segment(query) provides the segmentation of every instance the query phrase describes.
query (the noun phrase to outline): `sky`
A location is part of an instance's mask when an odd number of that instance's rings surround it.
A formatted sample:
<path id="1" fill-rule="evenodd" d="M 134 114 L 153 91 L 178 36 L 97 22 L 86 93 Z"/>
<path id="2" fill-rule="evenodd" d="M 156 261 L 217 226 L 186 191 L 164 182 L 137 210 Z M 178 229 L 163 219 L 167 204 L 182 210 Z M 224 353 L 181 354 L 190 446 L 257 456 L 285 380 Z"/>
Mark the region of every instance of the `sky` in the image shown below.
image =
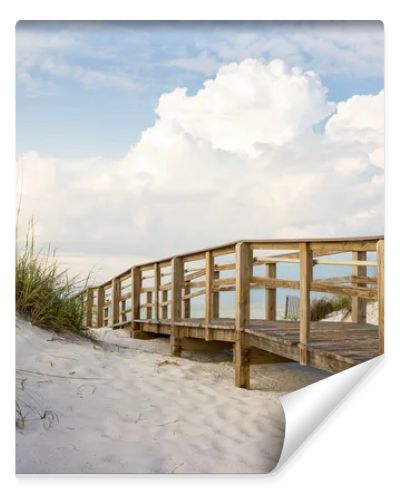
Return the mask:
<path id="1" fill-rule="evenodd" d="M 383 233 L 384 101 L 384 35 L 382 22 L 18 22 L 16 30 L 17 193 L 21 196 L 20 235 L 30 217 L 34 218 L 36 240 L 41 246 L 51 242 L 57 249 L 60 260 L 74 272 L 86 272 L 94 267 L 96 279 L 102 281 L 136 263 L 220 243 L 247 238 L 351 236 Z"/>

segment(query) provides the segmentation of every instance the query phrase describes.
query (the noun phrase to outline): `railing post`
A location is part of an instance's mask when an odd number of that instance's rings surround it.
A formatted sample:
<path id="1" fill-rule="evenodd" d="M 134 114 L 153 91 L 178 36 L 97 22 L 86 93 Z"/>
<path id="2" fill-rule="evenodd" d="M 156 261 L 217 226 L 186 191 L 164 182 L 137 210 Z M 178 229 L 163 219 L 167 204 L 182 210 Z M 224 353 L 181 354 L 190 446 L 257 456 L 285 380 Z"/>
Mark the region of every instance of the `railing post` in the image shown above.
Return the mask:
<path id="1" fill-rule="evenodd" d="M 154 295 L 153 299 L 154 307 L 154 320 L 158 322 L 159 318 L 159 293 L 160 275 L 160 271 L 159 264 L 157 263 L 155 264 L 154 265 Z"/>
<path id="2" fill-rule="evenodd" d="M 131 334 L 133 338 L 135 330 L 136 331 L 140 329 L 137 326 L 136 320 L 140 320 L 140 298 L 141 278 L 141 274 L 140 267 L 136 266 L 131 269 L 131 308 L 132 312 L 131 321 Z"/>
<path id="3" fill-rule="evenodd" d="M 378 324 L 379 346 L 379 354 L 383 354 L 384 350 L 384 240 L 379 240 L 377 243 L 377 285 L 378 307 Z"/>
<path id="4" fill-rule="evenodd" d="M 214 259 L 213 255 L 211 251 L 207 251 L 205 257 L 205 279 L 206 283 L 205 304 L 205 321 L 206 325 L 205 338 L 206 341 L 213 340 L 212 328 L 210 328 L 210 324 L 214 318 L 214 297 L 215 295 L 213 291 L 214 271 Z"/>
<path id="5" fill-rule="evenodd" d="M 358 297 L 352 297 L 352 322 L 361 323 L 365 323 L 367 318 L 367 307 L 366 300 Z M 352 272 L 352 276 L 357 277 L 367 277 L 367 266 L 354 266 Z M 367 251 L 353 251 L 352 254 L 352 260 L 367 260 Z M 362 288 L 367 286 L 366 284 L 360 283 L 356 283 L 357 286 Z"/>
<path id="6" fill-rule="evenodd" d="M 182 317 L 185 318 L 190 318 L 191 312 L 191 306 L 190 299 L 184 299 L 183 302 L 183 312 Z M 189 294 L 191 293 L 191 289 L 190 282 L 184 284 L 184 295 Z"/>
<path id="7" fill-rule="evenodd" d="M 161 308 L 161 318 L 163 319 L 167 319 L 168 317 L 168 305 L 162 305 Z M 162 302 L 164 303 L 168 301 L 168 290 L 162 290 Z"/>
<path id="8" fill-rule="evenodd" d="M 119 323 L 123 323 L 122 324 L 126 322 L 126 300 L 122 300 L 120 301 L 119 318 Z"/>
<path id="9" fill-rule="evenodd" d="M 104 303 L 104 288 L 100 286 L 97 290 L 97 328 L 99 328 L 103 327 L 103 323 Z"/>
<path id="10" fill-rule="evenodd" d="M 299 361 L 301 365 L 308 365 L 308 357 L 307 344 L 309 343 L 310 331 L 310 288 L 312 280 L 312 253 L 309 242 L 300 243 L 300 323 L 299 346 Z"/>
<path id="11" fill-rule="evenodd" d="M 246 335 L 244 331 L 248 324 L 250 316 L 250 277 L 252 273 L 252 251 L 248 243 L 241 242 L 236 245 L 236 295 L 235 318 L 235 343 L 234 354 L 235 376 L 235 386 L 250 389 L 250 369 L 249 350 L 246 345 Z"/>
<path id="12" fill-rule="evenodd" d="M 88 327 L 92 327 L 93 325 L 92 317 L 93 315 L 93 298 L 94 292 L 93 288 L 88 288 L 87 291 L 86 313 L 86 326 Z"/>
<path id="13" fill-rule="evenodd" d="M 265 320 L 276 320 L 276 289 L 266 288 L 265 291 Z M 272 279 L 276 278 L 276 263 L 271 264 L 265 264 L 265 275 L 268 279 L 272 278 Z"/>
<path id="14" fill-rule="evenodd" d="M 114 278 L 112 281 L 112 327 L 120 322 L 119 321 L 119 316 L 120 287 L 120 282 L 118 278 Z"/>
<path id="15" fill-rule="evenodd" d="M 146 305 L 147 303 L 146 310 L 146 319 L 152 319 L 152 307 L 148 307 L 148 305 L 152 303 L 152 298 L 153 292 L 149 291 L 147 291 L 146 294 Z"/>
<path id="16" fill-rule="evenodd" d="M 182 311 L 182 298 L 183 276 L 183 260 L 179 257 L 174 257 L 171 264 L 172 280 L 172 300 L 171 323 L 171 327 L 170 344 L 171 354 L 175 356 L 180 356 L 182 349 L 177 322 L 181 319 Z"/>
<path id="17" fill-rule="evenodd" d="M 212 294 L 213 298 L 212 299 L 212 318 L 215 319 L 219 318 L 219 303 L 220 295 L 219 291 L 213 291 Z M 217 280 L 220 276 L 220 272 L 218 270 L 213 272 L 213 279 Z"/>

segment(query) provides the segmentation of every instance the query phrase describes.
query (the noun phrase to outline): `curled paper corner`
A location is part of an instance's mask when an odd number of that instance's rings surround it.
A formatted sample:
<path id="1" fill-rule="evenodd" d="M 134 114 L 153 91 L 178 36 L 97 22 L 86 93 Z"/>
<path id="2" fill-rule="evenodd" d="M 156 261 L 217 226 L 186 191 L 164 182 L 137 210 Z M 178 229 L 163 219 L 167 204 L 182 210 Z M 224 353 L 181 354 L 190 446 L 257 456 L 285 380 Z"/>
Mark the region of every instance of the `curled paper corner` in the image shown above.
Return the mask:
<path id="1" fill-rule="evenodd" d="M 382 355 L 348 369 L 281 397 L 280 399 L 285 415 L 285 438 L 280 458 L 275 468 L 270 472 L 278 472 L 291 456 L 301 445 L 358 383 L 372 368 L 382 360 Z"/>

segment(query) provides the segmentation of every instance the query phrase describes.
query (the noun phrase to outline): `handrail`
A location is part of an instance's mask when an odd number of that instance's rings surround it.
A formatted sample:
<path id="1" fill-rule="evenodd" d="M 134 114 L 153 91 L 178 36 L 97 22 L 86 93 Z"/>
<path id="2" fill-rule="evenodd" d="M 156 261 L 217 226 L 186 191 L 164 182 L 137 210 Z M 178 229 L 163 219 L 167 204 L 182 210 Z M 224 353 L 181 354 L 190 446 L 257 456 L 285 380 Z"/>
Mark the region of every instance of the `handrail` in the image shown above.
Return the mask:
<path id="1" fill-rule="evenodd" d="M 204 254 L 208 251 L 216 252 L 230 248 L 234 249 L 238 243 L 267 244 L 277 245 L 281 243 L 284 244 L 298 244 L 304 242 L 309 242 L 315 244 L 350 242 L 358 243 L 359 242 L 376 242 L 385 238 L 382 234 L 377 236 L 353 237 L 347 238 L 343 237 L 325 238 L 293 239 L 270 239 L 248 240 L 240 240 L 198 250 L 189 251 L 185 253 L 176 254 L 163 259 L 148 261 L 136 265 L 142 267 L 147 267 L 158 263 L 159 265 L 170 262 L 174 257 L 179 257 L 181 258 L 191 256 L 197 254 Z M 120 278 L 130 273 L 133 266 L 132 267 L 116 275 L 114 278 Z M 112 279 L 110 279 L 97 286 L 103 286 L 111 284 Z M 343 250 L 341 253 L 347 252 L 349 250 Z M 332 253 L 339 253 L 337 250 Z"/>

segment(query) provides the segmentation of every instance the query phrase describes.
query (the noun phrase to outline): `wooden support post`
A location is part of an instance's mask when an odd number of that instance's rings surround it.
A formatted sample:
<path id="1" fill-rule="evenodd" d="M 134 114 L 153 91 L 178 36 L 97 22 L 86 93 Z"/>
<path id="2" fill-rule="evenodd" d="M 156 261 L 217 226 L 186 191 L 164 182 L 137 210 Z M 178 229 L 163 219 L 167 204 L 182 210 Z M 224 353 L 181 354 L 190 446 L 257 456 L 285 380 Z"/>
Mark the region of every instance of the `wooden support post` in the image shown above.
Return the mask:
<path id="1" fill-rule="evenodd" d="M 88 288 L 87 291 L 86 313 L 86 326 L 88 327 L 92 327 L 93 325 L 92 316 L 93 318 L 93 298 L 94 292 L 93 288 Z"/>
<path id="2" fill-rule="evenodd" d="M 378 323 L 379 345 L 379 354 L 384 354 L 384 240 L 379 240 L 377 243 L 377 284 L 378 306 Z"/>
<path id="3" fill-rule="evenodd" d="M 103 327 L 103 316 L 104 310 L 103 312 L 104 304 L 104 288 L 100 286 L 97 290 L 97 328 L 99 328 Z"/>
<path id="4" fill-rule="evenodd" d="M 119 315 L 120 295 L 120 282 L 118 278 L 114 278 L 112 281 L 112 327 L 118 323 L 119 323 L 119 319 L 120 313 Z"/>
<path id="5" fill-rule="evenodd" d="M 146 319 L 150 320 L 151 318 L 152 320 L 152 308 L 150 307 L 146 307 Z M 153 292 L 149 291 L 147 292 L 146 293 L 146 303 L 148 304 L 152 303 L 152 293 Z"/>
<path id="6" fill-rule="evenodd" d="M 103 326 L 109 327 L 109 317 L 110 311 L 108 306 L 107 308 L 103 310 Z"/>
<path id="7" fill-rule="evenodd" d="M 136 266 L 131 269 L 131 298 L 132 320 L 131 327 L 132 333 L 132 337 L 134 337 L 136 331 L 140 331 L 140 329 L 135 321 L 140 319 L 140 299 L 141 277 L 141 273 L 140 268 Z"/>
<path id="8" fill-rule="evenodd" d="M 119 321 L 120 323 L 124 323 L 126 320 L 126 300 L 121 300 L 120 305 L 119 316 Z"/>
<path id="9" fill-rule="evenodd" d="M 219 318 L 219 306 L 220 300 L 219 302 L 220 296 L 220 292 L 216 291 L 217 292 L 213 292 L 213 304 L 212 308 L 213 310 L 212 315 L 213 319 L 215 319 Z M 214 271 L 213 275 L 215 280 L 219 279 L 220 275 L 220 271 Z"/>
<path id="10" fill-rule="evenodd" d="M 246 335 L 244 330 L 248 324 L 250 316 L 250 277 L 252 273 L 252 251 L 248 243 L 241 242 L 236 245 L 236 295 L 235 318 L 235 343 L 234 354 L 235 376 L 235 386 L 250 389 L 250 374 L 249 349 L 246 345 Z"/>
<path id="11" fill-rule="evenodd" d="M 276 320 L 276 289 L 266 288 L 265 291 L 265 320 Z M 276 279 L 276 263 L 269 263 L 271 264 L 266 264 L 265 269 L 265 275 L 267 279 Z"/>
<path id="12" fill-rule="evenodd" d="M 191 314 L 191 304 L 190 299 L 184 299 L 183 302 L 183 306 L 182 317 L 185 318 L 190 318 Z M 190 282 L 184 286 L 184 294 L 190 294 L 191 291 Z"/>
<path id="13" fill-rule="evenodd" d="M 205 340 L 209 341 L 213 340 L 213 331 L 209 326 L 214 318 L 214 298 L 215 294 L 213 292 L 214 270 L 214 259 L 213 255 L 211 251 L 207 251 L 205 258 L 205 279 L 206 283 L 205 306 L 205 324 L 206 322 Z"/>
<path id="14" fill-rule="evenodd" d="M 365 299 L 358 297 L 352 297 L 352 322 L 361 323 L 365 323 L 367 315 L 367 304 Z M 352 276 L 357 277 L 367 277 L 367 266 L 353 266 Z M 353 251 L 352 254 L 352 259 L 356 261 L 363 261 L 367 260 L 367 251 Z M 359 283 L 357 286 L 362 288 L 366 288 L 366 284 Z"/>
<path id="15" fill-rule="evenodd" d="M 167 319 L 168 317 L 168 305 L 164 305 L 162 306 L 161 307 L 161 318 L 163 319 Z M 164 303 L 168 301 L 168 290 L 163 290 L 162 293 L 162 302 L 164 302 Z"/>
<path id="16" fill-rule="evenodd" d="M 155 264 L 154 265 L 154 291 L 153 295 L 154 311 L 154 320 L 157 321 L 159 320 L 159 291 L 160 277 L 160 273 L 159 264 L 157 263 Z"/>
<path id="17" fill-rule="evenodd" d="M 300 243 L 300 318 L 299 353 L 299 361 L 301 365 L 308 365 L 308 356 L 307 345 L 309 341 L 310 331 L 310 288 L 312 280 L 312 253 L 309 243 L 305 242 L 306 243 Z"/>
<path id="18" fill-rule="evenodd" d="M 180 342 L 177 322 L 181 319 L 182 311 L 182 299 L 183 277 L 183 260 L 179 257 L 174 257 L 171 264 L 172 270 L 172 300 L 171 323 L 170 348 L 172 356 L 181 356 L 182 347 Z"/>

